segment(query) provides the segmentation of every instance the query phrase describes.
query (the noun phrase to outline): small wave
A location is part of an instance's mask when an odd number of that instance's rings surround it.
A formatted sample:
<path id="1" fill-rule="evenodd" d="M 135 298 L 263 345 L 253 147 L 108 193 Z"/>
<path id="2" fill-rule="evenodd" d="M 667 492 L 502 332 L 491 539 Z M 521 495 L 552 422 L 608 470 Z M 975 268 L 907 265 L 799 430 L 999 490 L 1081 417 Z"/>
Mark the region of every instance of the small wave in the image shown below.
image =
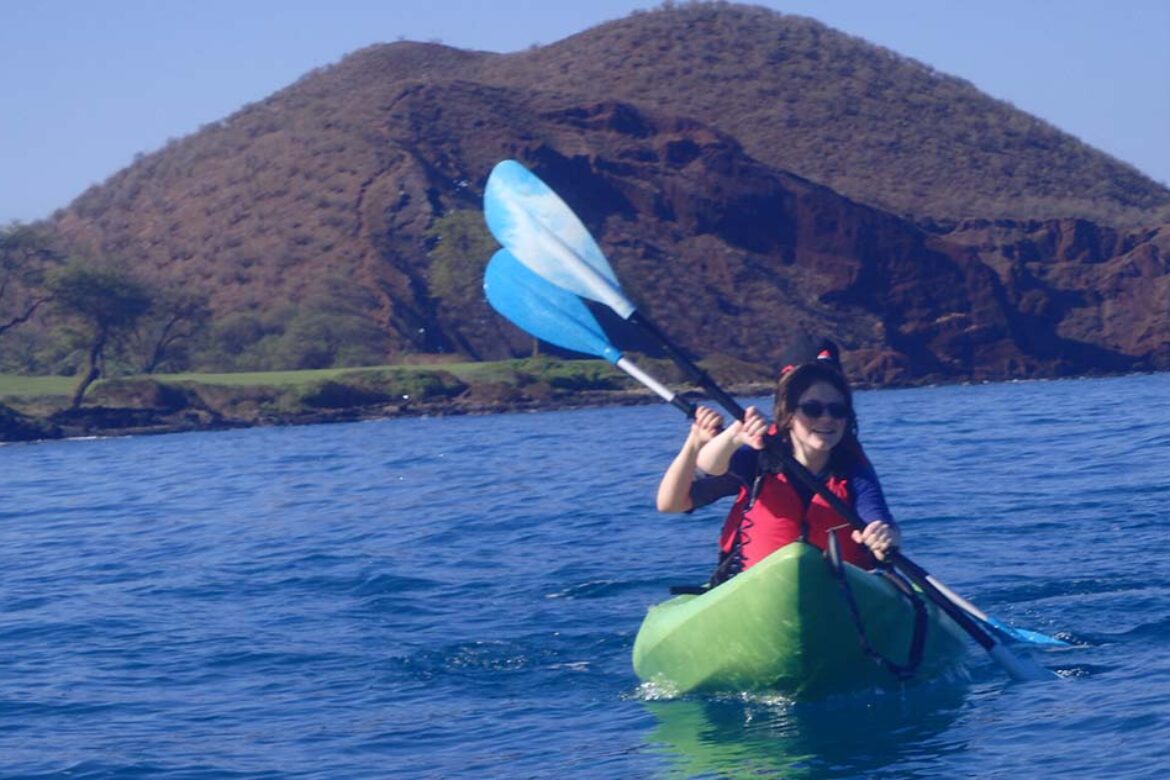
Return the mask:
<path id="1" fill-rule="evenodd" d="M 419 576 L 408 577 L 388 574 L 379 574 L 364 578 L 350 586 L 350 590 L 353 595 L 360 597 L 378 596 L 393 594 L 401 594 L 436 589 L 441 585 L 438 581 Z"/>
<path id="2" fill-rule="evenodd" d="M 440 648 L 422 650 L 412 655 L 397 659 L 400 665 L 421 679 L 429 679 L 442 675 L 456 675 L 464 677 L 486 676 L 488 680 L 502 673 L 515 673 L 553 662 L 555 656 L 539 649 L 514 642 L 498 641 L 475 641 L 455 644 Z"/>
<path id="3" fill-rule="evenodd" d="M 625 592 L 638 585 L 627 581 L 599 580 L 574 585 L 557 592 L 546 594 L 547 599 L 576 599 L 603 598 Z"/>
<path id="4" fill-rule="evenodd" d="M 1119 638 L 1138 639 L 1152 639 L 1164 642 L 1170 639 L 1170 615 L 1153 621 L 1141 623 L 1115 636 Z"/>

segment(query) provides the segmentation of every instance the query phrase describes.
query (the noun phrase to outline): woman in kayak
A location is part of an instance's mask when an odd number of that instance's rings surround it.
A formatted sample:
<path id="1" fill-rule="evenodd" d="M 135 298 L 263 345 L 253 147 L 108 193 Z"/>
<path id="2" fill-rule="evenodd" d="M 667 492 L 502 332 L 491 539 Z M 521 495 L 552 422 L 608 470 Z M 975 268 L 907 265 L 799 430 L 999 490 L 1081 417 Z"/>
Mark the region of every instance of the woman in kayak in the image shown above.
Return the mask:
<path id="1" fill-rule="evenodd" d="M 730 473 L 740 487 L 739 510 L 727 518 L 721 543 L 725 558 L 720 565 L 728 570 L 722 578 L 751 567 L 773 551 L 801 539 L 825 550 L 830 534 L 836 534 L 842 560 L 870 569 L 901 541 L 900 533 L 892 518 L 876 476 L 857 439 L 857 422 L 850 388 L 838 364 L 836 346 L 826 340 L 815 347 L 811 360 L 806 353 L 787 363 L 777 384 L 773 423 L 770 427 L 756 408 L 749 408 L 743 422 L 737 421 L 703 447 L 695 464 L 711 479 L 725 479 Z M 850 524 L 824 497 L 805 484 L 784 464 L 785 458 L 797 461 L 822 485 L 866 522 L 865 530 L 840 535 Z M 692 486 L 692 495 L 703 492 L 702 478 Z"/>

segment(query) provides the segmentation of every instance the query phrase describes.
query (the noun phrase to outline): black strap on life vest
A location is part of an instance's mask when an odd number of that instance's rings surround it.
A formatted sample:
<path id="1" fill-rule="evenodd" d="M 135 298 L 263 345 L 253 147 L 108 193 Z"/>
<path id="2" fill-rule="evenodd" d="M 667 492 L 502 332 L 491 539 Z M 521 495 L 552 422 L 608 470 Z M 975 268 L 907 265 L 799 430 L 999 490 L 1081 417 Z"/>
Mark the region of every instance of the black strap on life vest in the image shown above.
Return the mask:
<path id="1" fill-rule="evenodd" d="M 746 514 L 754 505 L 761 489 L 765 472 L 759 467 L 748 492 L 748 499 L 742 510 L 739 524 L 736 528 L 729 551 L 720 550 L 716 567 L 703 587 L 708 590 L 722 584 L 743 571 L 743 548 L 750 540 L 749 532 L 754 523 Z"/>
<path id="2" fill-rule="evenodd" d="M 780 436 L 770 435 L 765 438 L 765 449 L 759 452 L 756 461 L 756 472 L 748 492 L 748 499 L 742 510 L 742 515 L 729 552 L 720 551 L 716 566 L 705 585 L 675 585 L 670 587 L 671 595 L 700 595 L 743 572 L 742 548 L 751 540 L 749 532 L 753 524 L 747 513 L 755 504 L 761 491 L 765 477 L 783 471 L 783 458 L 777 449 L 786 445 Z M 800 541 L 807 542 L 809 533 L 807 516 L 802 516 Z"/>
<path id="3" fill-rule="evenodd" d="M 906 680 L 913 676 L 921 663 L 924 651 L 927 623 L 927 613 L 924 601 L 908 583 L 906 589 L 915 613 L 914 624 L 906 664 L 899 664 L 884 656 L 873 647 L 866 634 L 858 606 L 846 579 L 835 528 L 828 532 L 828 547 L 825 551 L 826 560 L 839 584 L 859 637 L 859 642 L 865 655 L 888 671 L 899 680 Z M 902 577 L 891 568 L 885 574 Z"/>
<path id="4" fill-rule="evenodd" d="M 670 595 L 701 595 L 705 593 L 742 572 L 743 568 L 742 555 L 742 548 L 745 535 L 743 527 L 751 522 L 744 519 L 736 530 L 734 539 L 730 551 L 725 552 L 720 548 L 717 564 L 707 582 L 701 585 L 674 585 L 670 587 Z"/>
<path id="5" fill-rule="evenodd" d="M 756 462 L 756 472 L 748 492 L 748 499 L 741 512 L 741 520 L 735 532 L 730 551 L 726 552 L 720 551 L 716 567 L 704 586 L 672 586 L 670 593 L 679 594 L 703 593 L 730 579 L 743 571 L 742 549 L 750 540 L 750 532 L 754 522 L 746 515 L 757 501 L 766 476 L 780 473 L 783 469 L 783 459 L 774 449 L 785 445 L 779 437 L 772 436 L 766 439 L 765 449 L 759 452 Z M 806 513 L 801 519 L 800 541 L 808 542 L 809 526 Z"/>

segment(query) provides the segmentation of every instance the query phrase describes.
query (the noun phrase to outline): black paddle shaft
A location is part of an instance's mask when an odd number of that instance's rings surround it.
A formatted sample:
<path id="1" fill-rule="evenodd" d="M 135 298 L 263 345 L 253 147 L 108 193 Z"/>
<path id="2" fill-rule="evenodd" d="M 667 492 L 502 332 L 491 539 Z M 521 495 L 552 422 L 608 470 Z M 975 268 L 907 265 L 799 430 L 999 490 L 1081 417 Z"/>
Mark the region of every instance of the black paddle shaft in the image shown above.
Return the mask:
<path id="1" fill-rule="evenodd" d="M 711 377 L 684 354 L 651 322 L 635 310 L 628 318 L 630 322 L 646 330 L 659 342 L 676 365 L 680 367 L 689 378 L 705 390 L 722 406 L 738 420 L 742 421 L 745 416 L 745 410 L 729 395 L 720 388 Z"/>

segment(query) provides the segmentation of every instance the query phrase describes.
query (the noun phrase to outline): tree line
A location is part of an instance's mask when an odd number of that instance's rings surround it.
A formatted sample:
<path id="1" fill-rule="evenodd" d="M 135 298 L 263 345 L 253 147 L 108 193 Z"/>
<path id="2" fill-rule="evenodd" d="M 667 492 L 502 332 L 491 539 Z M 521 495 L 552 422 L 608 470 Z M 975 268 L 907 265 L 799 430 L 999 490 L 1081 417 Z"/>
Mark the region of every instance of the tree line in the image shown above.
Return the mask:
<path id="1" fill-rule="evenodd" d="M 0 370 L 18 373 L 71 373 L 79 378 L 71 400 L 74 408 L 80 406 L 86 391 L 95 381 L 115 369 L 118 373 L 153 373 L 168 363 L 181 362 L 190 343 L 206 326 L 212 317 L 206 300 L 184 289 L 154 285 L 108 259 L 68 253 L 44 226 L 15 223 L 0 229 Z"/>
<path id="2" fill-rule="evenodd" d="M 300 299 L 259 311 L 215 311 L 206 294 L 177 282 L 165 283 L 146 279 L 115 257 L 99 257 L 62 245 L 60 237 L 46 223 L 0 225 L 0 372 L 27 375 L 59 375 L 79 377 L 72 404 L 79 406 L 90 386 L 99 378 L 154 373 L 293 370 L 381 365 L 391 350 L 388 333 L 379 326 L 374 311 L 378 302 L 343 276 L 319 277 Z"/>

